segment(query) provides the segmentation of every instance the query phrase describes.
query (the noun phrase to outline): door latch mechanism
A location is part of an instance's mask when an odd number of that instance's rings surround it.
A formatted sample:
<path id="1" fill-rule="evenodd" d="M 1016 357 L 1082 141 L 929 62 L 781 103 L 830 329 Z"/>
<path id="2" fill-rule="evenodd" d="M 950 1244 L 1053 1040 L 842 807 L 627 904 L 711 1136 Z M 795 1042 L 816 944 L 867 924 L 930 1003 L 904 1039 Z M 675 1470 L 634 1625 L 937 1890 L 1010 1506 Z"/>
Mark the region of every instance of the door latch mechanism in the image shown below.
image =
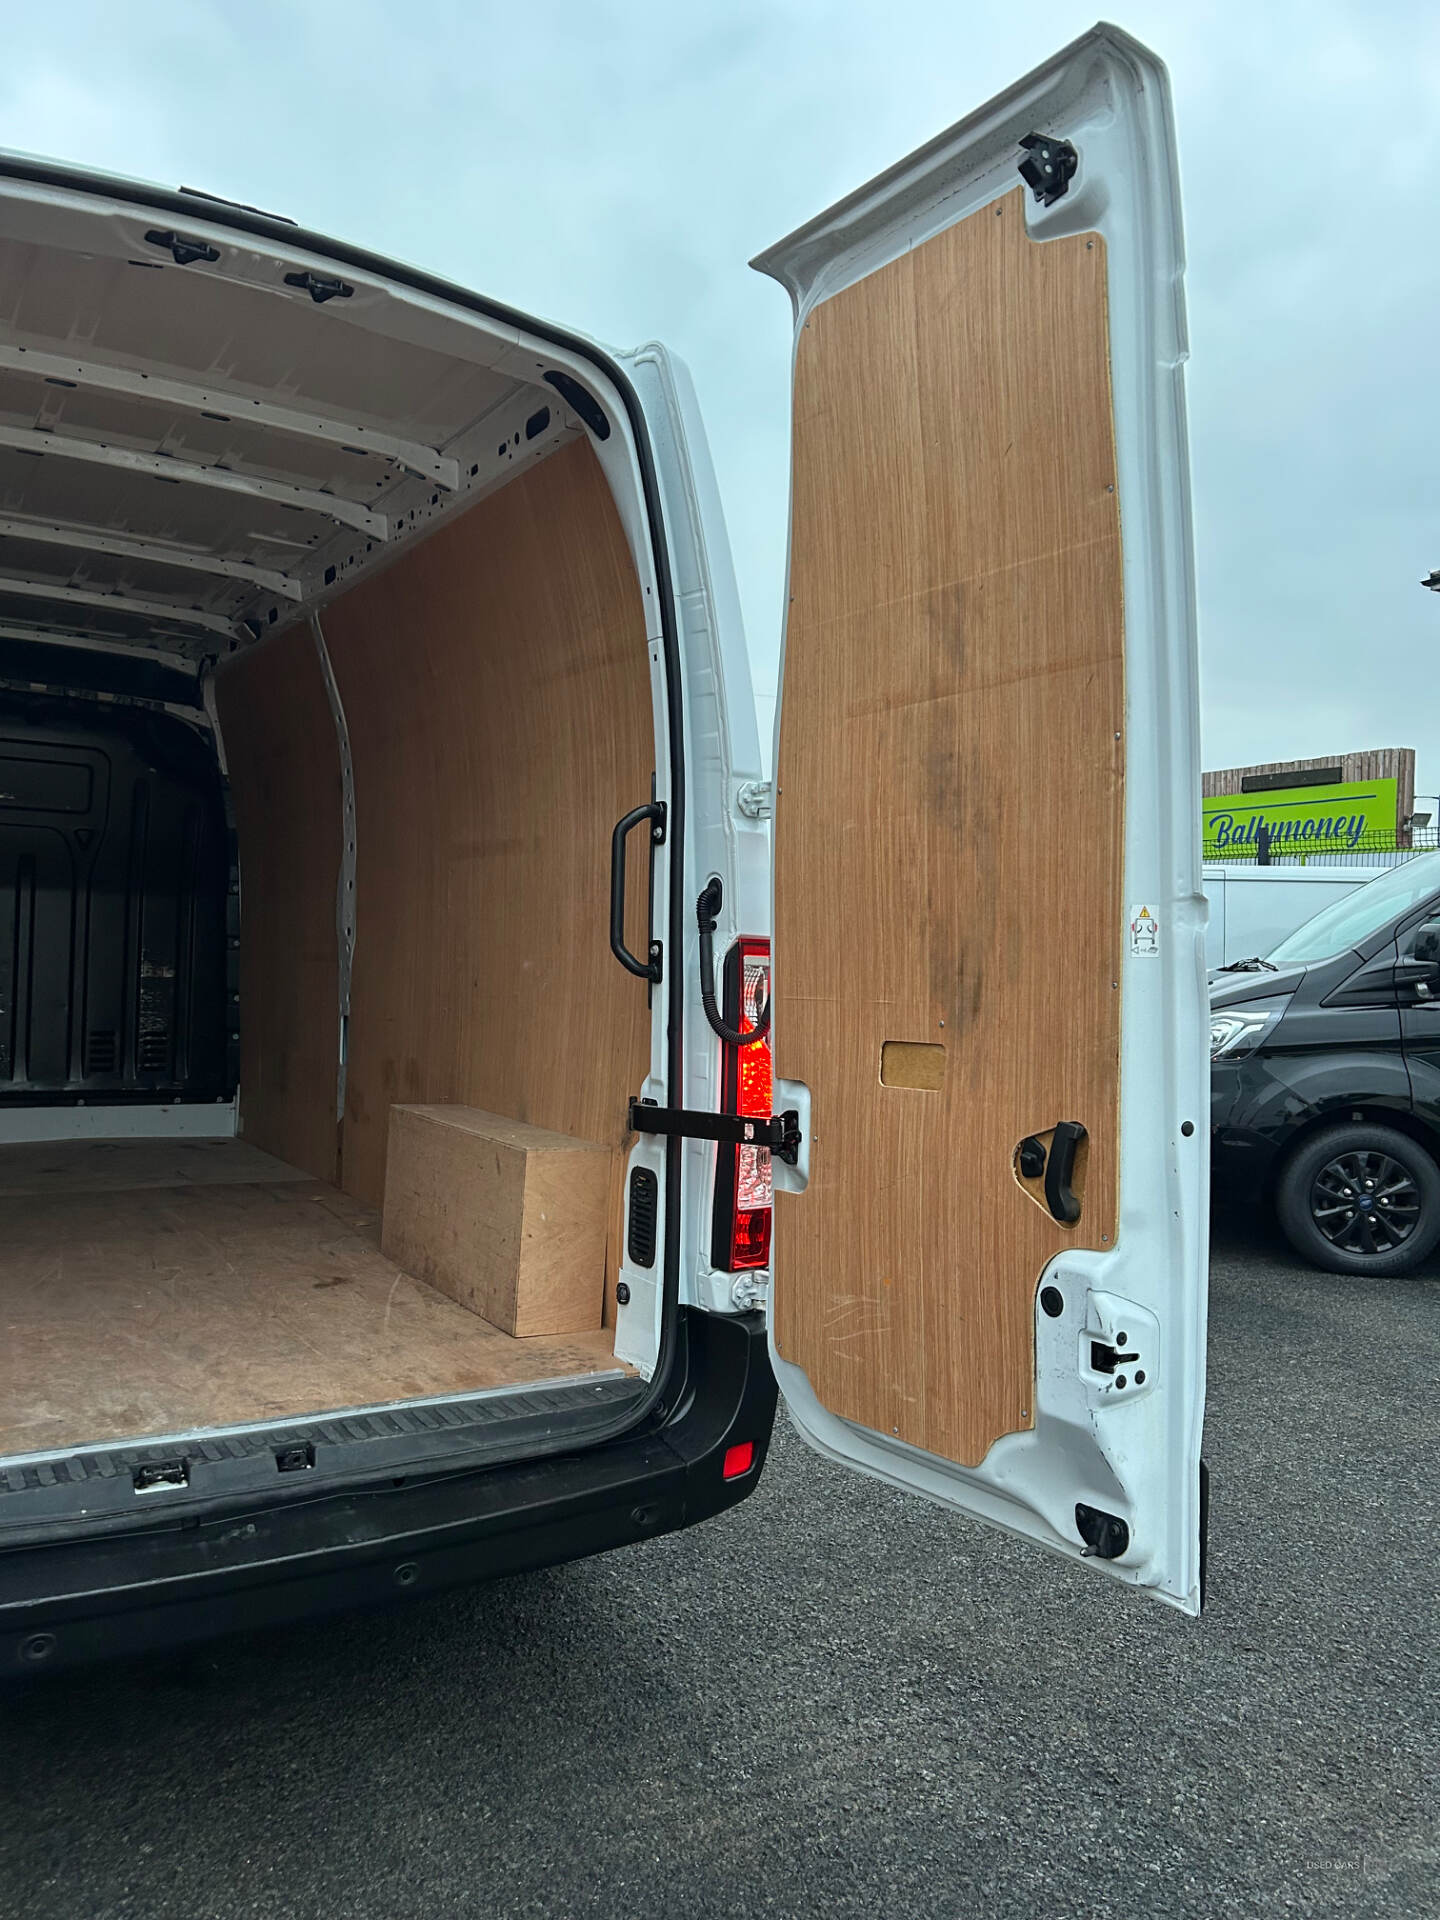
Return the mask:
<path id="1" fill-rule="evenodd" d="M 1080 1374 L 1099 1401 L 1113 1403 L 1142 1395 L 1155 1386 L 1160 1350 L 1159 1323 L 1153 1312 L 1133 1301 L 1092 1289 L 1088 1294 L 1084 1323 L 1080 1331 Z"/>

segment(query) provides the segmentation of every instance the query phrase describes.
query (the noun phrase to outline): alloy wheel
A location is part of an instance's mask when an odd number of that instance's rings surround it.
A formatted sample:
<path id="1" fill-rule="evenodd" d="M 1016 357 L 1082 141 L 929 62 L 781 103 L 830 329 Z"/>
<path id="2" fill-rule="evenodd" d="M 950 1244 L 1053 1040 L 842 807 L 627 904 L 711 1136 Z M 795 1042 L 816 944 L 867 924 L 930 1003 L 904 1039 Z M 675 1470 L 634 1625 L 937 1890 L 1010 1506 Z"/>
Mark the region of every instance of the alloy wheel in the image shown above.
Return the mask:
<path id="1" fill-rule="evenodd" d="M 1389 1253 L 1409 1238 L 1419 1220 L 1421 1199 L 1417 1182 L 1402 1163 L 1383 1151 L 1350 1151 L 1337 1156 L 1320 1167 L 1312 1183 L 1309 1202 L 1312 1219 L 1323 1236 L 1340 1250 L 1360 1255 Z"/>

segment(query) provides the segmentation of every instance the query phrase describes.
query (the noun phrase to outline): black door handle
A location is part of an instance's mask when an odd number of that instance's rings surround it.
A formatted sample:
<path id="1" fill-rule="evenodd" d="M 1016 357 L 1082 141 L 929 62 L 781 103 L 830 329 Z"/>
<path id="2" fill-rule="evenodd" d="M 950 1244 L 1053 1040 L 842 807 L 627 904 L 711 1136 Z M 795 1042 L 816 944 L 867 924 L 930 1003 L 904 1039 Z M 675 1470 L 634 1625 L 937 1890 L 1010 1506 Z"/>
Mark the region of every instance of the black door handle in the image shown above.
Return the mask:
<path id="1" fill-rule="evenodd" d="M 1044 1191 L 1046 1203 L 1054 1218 L 1063 1224 L 1074 1224 L 1080 1218 L 1081 1204 L 1071 1187 L 1076 1150 L 1087 1137 L 1085 1127 L 1079 1123 L 1062 1121 L 1055 1124 L 1044 1171 Z"/>
<path id="2" fill-rule="evenodd" d="M 663 954 L 660 943 L 650 939 L 648 958 L 643 961 L 631 953 L 625 943 L 626 869 L 626 850 L 629 833 L 644 820 L 651 823 L 650 842 L 651 848 L 664 843 L 666 827 L 666 803 L 652 800 L 627 812 L 616 825 L 612 834 L 610 910 L 610 946 L 615 957 L 629 972 L 656 985 L 662 978 Z"/>

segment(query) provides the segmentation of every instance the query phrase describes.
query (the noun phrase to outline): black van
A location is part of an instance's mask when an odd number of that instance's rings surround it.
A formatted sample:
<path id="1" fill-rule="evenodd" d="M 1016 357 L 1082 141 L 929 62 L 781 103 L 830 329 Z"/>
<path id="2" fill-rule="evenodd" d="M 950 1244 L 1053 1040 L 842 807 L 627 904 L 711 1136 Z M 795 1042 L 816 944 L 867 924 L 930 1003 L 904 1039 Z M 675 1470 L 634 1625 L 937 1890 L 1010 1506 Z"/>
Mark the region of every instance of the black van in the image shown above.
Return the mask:
<path id="1" fill-rule="evenodd" d="M 1340 1274 L 1387 1276 L 1413 1271 L 1440 1239 L 1440 858 L 1440 852 L 1416 856 L 1322 910 L 1267 955 L 1237 962 L 1219 972 L 1211 994 L 1212 1170 L 1217 1201 L 1272 1204 L 1290 1244 L 1312 1264 Z"/>

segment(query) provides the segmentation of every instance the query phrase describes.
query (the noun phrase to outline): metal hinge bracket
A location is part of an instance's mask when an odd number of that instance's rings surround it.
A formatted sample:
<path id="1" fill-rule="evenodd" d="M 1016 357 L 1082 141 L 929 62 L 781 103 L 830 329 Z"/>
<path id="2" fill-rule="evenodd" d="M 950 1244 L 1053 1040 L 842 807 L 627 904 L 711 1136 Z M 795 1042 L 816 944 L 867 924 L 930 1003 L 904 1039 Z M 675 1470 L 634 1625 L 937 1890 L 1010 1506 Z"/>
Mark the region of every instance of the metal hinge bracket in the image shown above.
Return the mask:
<path id="1" fill-rule="evenodd" d="M 768 1308 L 769 1290 L 769 1274 L 762 1271 L 734 1275 L 731 1288 L 732 1305 L 739 1311 L 764 1311 Z"/>

